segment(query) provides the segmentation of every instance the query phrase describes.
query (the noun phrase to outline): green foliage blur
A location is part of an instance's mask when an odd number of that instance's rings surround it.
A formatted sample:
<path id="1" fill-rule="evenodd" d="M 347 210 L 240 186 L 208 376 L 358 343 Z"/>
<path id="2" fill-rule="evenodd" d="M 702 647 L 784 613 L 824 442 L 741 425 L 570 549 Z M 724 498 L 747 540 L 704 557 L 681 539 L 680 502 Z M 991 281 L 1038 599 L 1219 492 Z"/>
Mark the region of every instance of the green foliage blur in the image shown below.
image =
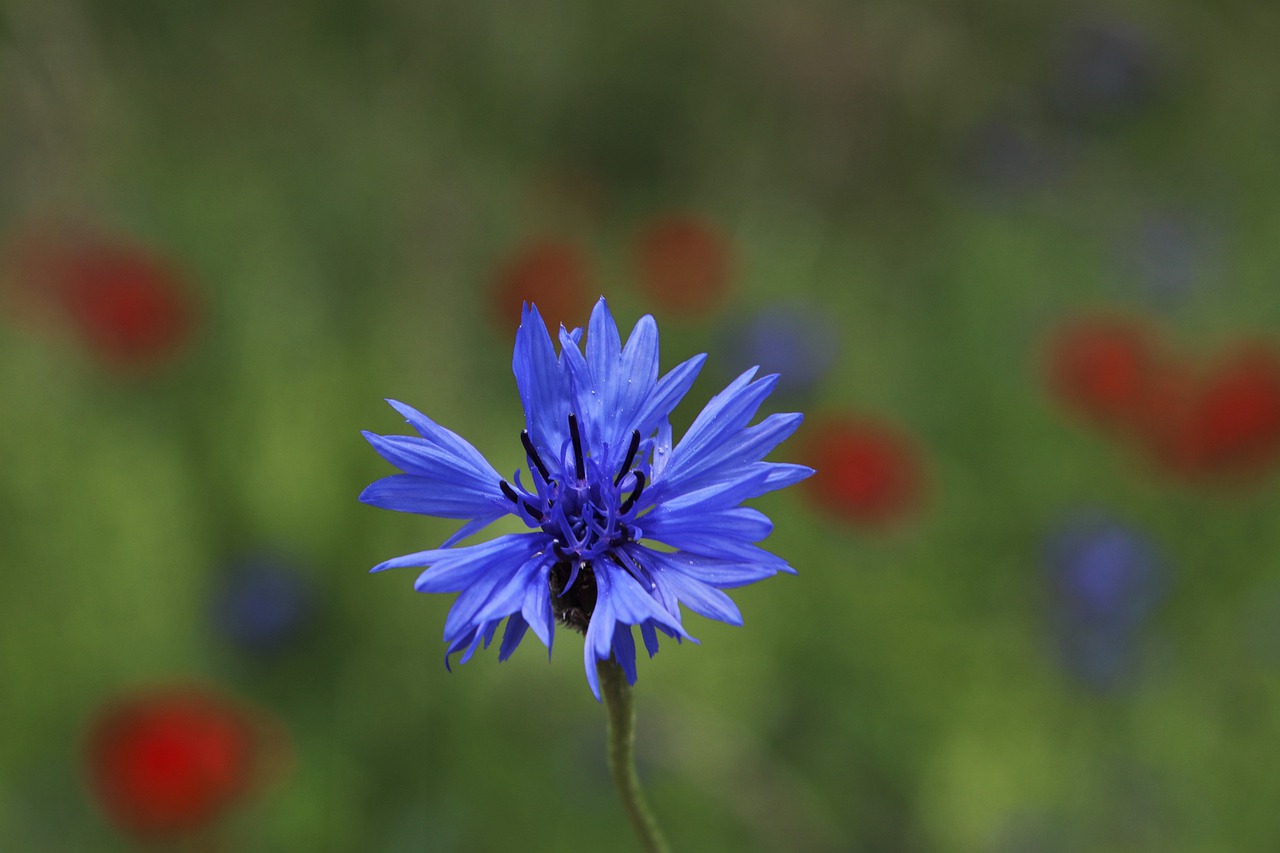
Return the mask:
<path id="1" fill-rule="evenodd" d="M 1187 353 L 1214 353 L 1242 338 L 1280 343 L 1280 172 L 1277 167 L 1280 8 L 1268 3 L 1127 2 L 1090 18 L 1074 3 L 800 2 L 300 3 L 10 0 L 0 6 L 0 228 L 11 237 L 39 221 L 70 220 L 147 245 L 175 263 L 198 298 L 194 336 L 171 362 L 137 376 L 108 369 L 67 330 L 4 316 L 0 342 L 0 850 L 132 850 L 85 792 L 82 743 L 95 710 L 111 698 L 154 683 L 211 684 L 276 716 L 291 734 L 290 769 L 219 828 L 219 850 L 254 851 L 628 850 L 634 844 L 604 768 L 604 715 L 584 683 L 580 636 L 560 630 L 550 662 L 533 636 L 501 666 L 493 649 L 446 674 L 440 637 L 451 597 L 414 594 L 412 570 L 367 575 L 377 561 L 438 545 L 453 524 L 361 506 L 355 495 L 389 470 L 359 435 L 408 431 L 382 398 L 403 399 L 467 438 L 506 473 L 523 464 L 510 349 L 517 315 L 494 307 L 494 271 L 525 240 L 560 234 L 586 247 L 595 293 L 605 294 L 624 328 L 653 311 L 663 334 L 663 367 L 710 350 L 709 367 L 678 414 L 684 425 L 729 373 L 715 362 L 724 317 L 788 302 L 816 305 L 839 331 L 832 372 L 798 406 L 811 415 L 870 412 L 902 427 L 918 446 L 928 489 L 919 510 L 892 530 L 868 529 L 816 509 L 799 488 L 758 502 L 777 525 L 767 544 L 800 571 L 733 592 L 746 620 L 740 629 L 687 616 L 698 645 L 668 643 L 639 669 L 640 772 L 677 851 L 1266 851 L 1280 847 L 1280 523 L 1275 476 L 1226 490 L 1173 480 L 1065 410 L 1046 389 L 1039 352 L 1058 319 L 1097 310 L 1147 318 Z M 1141 665 L 1101 690 L 1065 671 L 1054 646 L 1043 538 L 1078 507 L 1100 507 L 1146 532 L 1167 560 L 1163 597 L 1138 637 Z M 637 228 L 667 210 L 696 211 L 722 228 L 734 250 L 731 290 L 713 314 L 666 313 L 637 283 L 630 250 Z M 227 643 L 212 626 L 209 601 L 225 563 L 264 548 L 302 565 L 312 607 L 307 630 L 277 653 L 255 656 Z M 1137 84 L 1114 99 L 1090 102 L 1063 68 L 1076 31 L 1095 24 L 1138 34 Z M 1147 281 L 1179 246 L 1133 261 L 1143 222 L 1171 211 L 1203 225 L 1201 247 L 1176 265 L 1171 292 Z M 773 458 L 800 459 L 805 428 Z"/>

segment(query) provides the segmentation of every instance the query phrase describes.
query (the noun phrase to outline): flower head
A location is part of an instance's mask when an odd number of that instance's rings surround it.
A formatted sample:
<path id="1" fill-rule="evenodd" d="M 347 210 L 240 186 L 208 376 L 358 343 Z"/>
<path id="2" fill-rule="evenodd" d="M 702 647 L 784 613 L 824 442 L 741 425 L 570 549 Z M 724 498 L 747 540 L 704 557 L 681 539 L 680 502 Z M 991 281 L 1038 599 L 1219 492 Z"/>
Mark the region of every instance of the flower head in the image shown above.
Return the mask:
<path id="1" fill-rule="evenodd" d="M 706 357 L 700 354 L 659 377 L 657 326 L 651 316 L 642 317 L 624 345 L 603 298 L 593 309 L 584 347 L 581 329 L 559 331 L 559 354 L 536 307 L 524 306 L 512 364 L 526 419 L 520 438 L 529 466 L 506 480 L 465 440 L 405 404 L 389 400 L 421 437 L 365 435 L 380 455 L 404 472 L 374 482 L 360 496 L 361 501 L 383 508 L 467 521 L 442 547 L 388 560 L 374 568 L 427 567 L 415 584 L 420 592 L 459 592 L 445 624 L 446 657 L 460 651 L 464 663 L 482 643 L 487 647 L 505 618 L 499 659 L 507 659 L 530 628 L 550 650 L 556 620 L 585 633 L 585 669 L 592 692 L 599 696 L 595 662 L 615 658 L 633 684 L 636 676 L 635 626 L 651 656 L 658 650 L 658 632 L 680 639 L 689 637 L 682 624 L 680 605 L 708 618 L 741 625 L 741 613 L 723 590 L 794 570 L 782 559 L 756 545 L 771 533 L 770 519 L 741 502 L 805 479 L 813 470 L 801 465 L 765 462 L 764 457 L 800 425 L 801 414 L 774 414 L 747 426 L 776 383 L 777 375 L 755 379 L 755 368 L 744 373 L 710 401 L 677 444 L 667 416 L 688 392 Z M 508 514 L 517 516 L 530 530 L 463 547 L 451 546 Z"/>

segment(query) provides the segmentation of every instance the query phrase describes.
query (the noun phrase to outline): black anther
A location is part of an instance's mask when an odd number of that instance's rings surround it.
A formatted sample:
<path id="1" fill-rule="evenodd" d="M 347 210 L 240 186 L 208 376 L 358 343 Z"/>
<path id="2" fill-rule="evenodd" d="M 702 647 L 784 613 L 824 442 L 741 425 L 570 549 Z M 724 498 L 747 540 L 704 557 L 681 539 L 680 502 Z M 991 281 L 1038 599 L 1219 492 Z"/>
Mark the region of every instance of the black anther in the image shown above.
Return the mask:
<path id="1" fill-rule="evenodd" d="M 585 479 L 585 468 L 582 450 L 582 444 L 576 417 L 574 413 L 568 414 L 568 422 L 570 430 L 575 462 L 575 472 L 577 477 L 580 481 Z"/>
<path id="2" fill-rule="evenodd" d="M 550 482 L 551 479 L 547 468 L 541 459 L 526 429 L 521 431 L 521 440 L 526 452 L 528 458 L 536 467 L 545 481 Z"/>
<path id="3" fill-rule="evenodd" d="M 619 514 L 624 515 L 633 507 L 644 488 L 646 481 L 644 473 L 640 471 L 635 471 L 636 487 L 630 495 L 619 508 Z"/>
<path id="4" fill-rule="evenodd" d="M 526 500 L 522 499 L 506 481 L 502 480 L 500 483 L 500 487 L 504 495 L 514 504 L 518 507 L 522 506 L 537 522 L 541 522 L 544 518 L 544 514 Z"/>
<path id="5" fill-rule="evenodd" d="M 629 471 L 634 460 L 640 444 L 640 434 L 638 430 L 634 430 L 631 437 L 627 455 L 615 478 L 614 487 L 618 486 L 621 481 Z"/>

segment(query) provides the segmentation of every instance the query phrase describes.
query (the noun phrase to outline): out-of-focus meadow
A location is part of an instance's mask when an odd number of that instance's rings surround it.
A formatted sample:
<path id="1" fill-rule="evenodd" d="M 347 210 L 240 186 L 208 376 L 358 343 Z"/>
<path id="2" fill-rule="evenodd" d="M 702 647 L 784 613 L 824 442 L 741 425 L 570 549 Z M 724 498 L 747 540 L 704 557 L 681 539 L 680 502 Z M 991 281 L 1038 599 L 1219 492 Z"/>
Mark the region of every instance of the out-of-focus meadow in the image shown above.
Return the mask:
<path id="1" fill-rule="evenodd" d="M 740 370 L 757 362 L 784 375 L 770 406 L 809 417 L 773 458 L 815 465 L 814 480 L 759 502 L 777 525 L 767 544 L 800 570 L 735 592 L 745 627 L 686 617 L 701 646 L 666 643 L 638 680 L 641 774 L 677 850 L 932 851 L 1265 851 L 1280 848 L 1280 309 L 1280 7 L 1267 3 L 1134 2 L 1115 5 L 905 2 L 298 3 L 11 0 L 0 9 L 0 842 L 4 850 L 466 851 L 631 849 L 632 840 L 604 769 L 604 716 L 583 679 L 580 636 L 560 630 L 551 662 L 534 639 L 501 665 L 493 649 L 446 674 L 440 637 L 451 596 L 415 595 L 412 571 L 367 575 L 377 561 L 438 545 L 453 524 L 361 506 L 355 495 L 388 470 L 359 433 L 408 431 L 382 398 L 400 398 L 465 436 L 506 473 L 523 464 L 510 349 L 522 297 L 573 326 L 603 293 L 625 327 L 653 312 L 662 331 L 664 369 L 702 350 L 711 356 L 676 425 Z M 194 782 L 163 763 L 185 749 L 203 763 Z"/>

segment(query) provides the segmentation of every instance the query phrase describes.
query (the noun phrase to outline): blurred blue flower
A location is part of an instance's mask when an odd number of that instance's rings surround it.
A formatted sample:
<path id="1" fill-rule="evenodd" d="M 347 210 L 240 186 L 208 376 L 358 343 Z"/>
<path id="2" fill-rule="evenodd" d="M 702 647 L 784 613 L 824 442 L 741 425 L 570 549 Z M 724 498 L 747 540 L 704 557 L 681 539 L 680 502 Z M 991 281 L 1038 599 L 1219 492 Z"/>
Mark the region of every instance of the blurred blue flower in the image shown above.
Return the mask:
<path id="1" fill-rule="evenodd" d="M 825 313 L 798 305 L 778 305 L 731 321 L 723 333 L 724 360 L 733 370 L 755 365 L 780 376 L 777 391 L 779 395 L 794 397 L 811 395 L 830 370 L 839 350 L 839 336 L 833 322 Z"/>
<path id="2" fill-rule="evenodd" d="M 1049 537 L 1047 559 L 1051 575 L 1054 626 L 1063 662 L 1069 672 L 1091 686 L 1103 689 L 1119 686 L 1133 673 L 1141 629 L 1159 599 L 1166 571 L 1162 556 L 1149 537 L 1123 523 L 1099 513 L 1084 513 Z"/>
<path id="3" fill-rule="evenodd" d="M 1134 112 L 1148 105 L 1157 93 L 1158 72 L 1155 54 L 1146 32 L 1128 23 L 1091 22 L 1078 25 L 1067 33 L 1055 79 L 1049 94 L 1052 105 L 1064 119 L 1083 125 L 1105 123 Z"/>
<path id="4" fill-rule="evenodd" d="M 1000 196 L 1030 194 L 1047 188 L 1063 177 L 1068 168 L 1070 157 L 1061 140 L 1054 139 L 1047 129 L 1028 119 L 1002 114 L 994 116 L 974 127 L 962 145 L 960 165 L 965 178 L 973 183 L 978 191 Z"/>
<path id="5" fill-rule="evenodd" d="M 1170 210 L 1150 212 L 1143 216 L 1131 233 L 1124 247 L 1129 263 L 1147 295 L 1161 304 L 1176 304 L 1190 295 L 1196 283 L 1212 273 L 1219 260 L 1221 236 L 1206 220 L 1189 214 Z"/>
<path id="6" fill-rule="evenodd" d="M 755 380 L 755 368 L 744 373 L 710 401 L 676 445 L 668 416 L 688 391 L 706 357 L 696 356 L 658 378 L 658 330 L 652 316 L 642 317 L 623 346 L 614 320 L 602 298 L 591 315 L 585 348 L 581 350 L 582 330 L 560 328 L 560 354 L 535 306 L 525 306 L 516 338 L 513 369 L 527 421 L 520 437 L 528 464 L 526 485 L 519 471 L 506 481 L 471 444 L 405 404 L 389 400 L 421 437 L 364 435 L 378 453 L 403 472 L 372 483 L 359 500 L 383 508 L 468 521 L 439 548 L 391 559 L 373 568 L 429 567 L 414 584 L 418 591 L 460 593 L 445 622 L 446 657 L 460 651 L 465 663 L 482 642 L 487 648 L 500 622 L 507 619 L 498 657 L 506 660 L 530 628 L 550 650 L 556 620 L 585 633 L 584 660 L 589 686 L 599 699 L 596 662 L 615 658 L 633 684 L 637 675 L 633 626 L 638 626 L 650 657 L 657 651 L 657 633 L 686 639 L 679 605 L 709 618 L 741 625 L 739 609 L 722 590 L 794 570 L 783 560 L 755 545 L 771 533 L 770 519 L 741 502 L 800 481 L 813 472 L 806 466 L 764 462 L 764 457 L 801 424 L 801 414 L 775 414 L 746 426 L 777 382 L 777 375 Z M 510 513 L 531 530 L 464 547 L 451 546 Z"/>
<path id="7" fill-rule="evenodd" d="M 303 629 L 312 613 L 311 591 L 295 567 L 285 559 L 272 553 L 264 552 L 242 556 L 232 561 L 219 579 L 211 603 L 211 617 L 218 634 L 244 650 L 257 652 L 272 652 L 284 647 Z"/>

